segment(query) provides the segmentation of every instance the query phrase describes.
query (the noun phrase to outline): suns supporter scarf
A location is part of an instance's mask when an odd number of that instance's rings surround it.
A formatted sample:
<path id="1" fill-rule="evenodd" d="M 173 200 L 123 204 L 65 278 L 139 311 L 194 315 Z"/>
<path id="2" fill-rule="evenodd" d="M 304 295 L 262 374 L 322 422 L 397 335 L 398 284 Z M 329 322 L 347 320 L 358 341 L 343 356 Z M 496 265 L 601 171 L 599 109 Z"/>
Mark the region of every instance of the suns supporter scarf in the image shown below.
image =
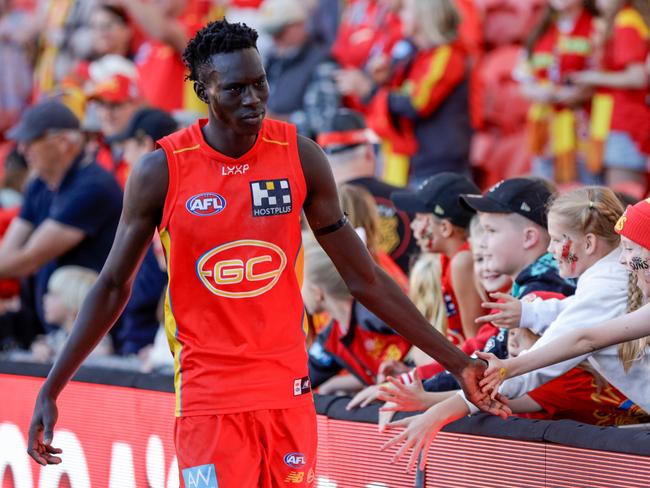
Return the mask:
<path id="1" fill-rule="evenodd" d="M 39 95 L 49 92 L 54 87 L 56 82 L 55 75 L 55 66 L 57 58 L 59 54 L 59 46 L 49 41 L 46 35 L 42 35 L 39 40 L 40 55 L 35 69 L 34 82 L 34 98 L 37 99 Z M 63 31 L 74 2 L 71 0 L 55 0 L 48 3 L 47 7 L 46 19 L 44 32 L 57 31 Z"/>
<path id="2" fill-rule="evenodd" d="M 568 74 L 585 69 L 592 52 L 593 17 L 584 10 L 569 33 L 561 33 L 554 23 L 534 47 L 529 63 L 529 70 L 538 83 L 556 86 L 566 83 Z M 560 182 L 570 181 L 576 178 L 576 156 L 578 145 L 576 114 L 573 109 L 555 104 L 533 103 L 529 109 L 527 121 L 530 149 L 534 155 L 542 156 L 549 150 L 555 162 L 556 180 Z"/>
<path id="3" fill-rule="evenodd" d="M 614 124 L 616 130 L 624 131 L 643 149 L 644 144 L 650 139 L 647 132 L 647 120 L 650 116 L 650 112 L 645 105 L 644 94 L 640 92 L 633 96 L 630 90 L 610 89 L 600 87 L 593 98 L 591 115 L 587 164 L 593 172 L 602 170 L 605 143 Z M 650 27 L 646 25 L 640 13 L 627 5 L 616 15 L 613 32 L 605 47 L 605 54 L 602 65 L 604 71 L 622 71 L 631 63 L 643 63 L 648 53 L 650 41 Z"/>

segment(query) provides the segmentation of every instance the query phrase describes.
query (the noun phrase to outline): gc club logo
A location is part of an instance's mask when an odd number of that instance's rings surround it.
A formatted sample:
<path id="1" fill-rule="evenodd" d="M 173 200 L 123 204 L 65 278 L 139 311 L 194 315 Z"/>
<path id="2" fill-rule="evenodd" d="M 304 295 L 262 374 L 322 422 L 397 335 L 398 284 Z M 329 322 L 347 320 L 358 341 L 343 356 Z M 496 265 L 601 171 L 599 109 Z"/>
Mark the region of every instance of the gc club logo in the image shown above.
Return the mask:
<path id="1" fill-rule="evenodd" d="M 281 248 L 274 244 L 258 240 L 245 239 L 223 244 L 208 251 L 199 258 L 196 265 L 196 271 L 199 278 L 209 291 L 218 296 L 229 298 L 249 298 L 261 295 L 273 288 L 278 281 L 287 263 L 286 255 Z"/>
<path id="2" fill-rule="evenodd" d="M 226 206 L 226 201 L 224 197 L 216 193 L 207 192 L 205 193 L 198 194 L 189 198 L 186 203 L 186 209 L 191 213 L 198 216 L 208 216 L 217 214 L 224 210 Z"/>
<path id="3" fill-rule="evenodd" d="M 303 468 L 306 464 L 306 460 L 304 454 L 297 452 L 292 452 L 284 455 L 284 460 L 285 464 L 291 468 L 298 469 Z"/>

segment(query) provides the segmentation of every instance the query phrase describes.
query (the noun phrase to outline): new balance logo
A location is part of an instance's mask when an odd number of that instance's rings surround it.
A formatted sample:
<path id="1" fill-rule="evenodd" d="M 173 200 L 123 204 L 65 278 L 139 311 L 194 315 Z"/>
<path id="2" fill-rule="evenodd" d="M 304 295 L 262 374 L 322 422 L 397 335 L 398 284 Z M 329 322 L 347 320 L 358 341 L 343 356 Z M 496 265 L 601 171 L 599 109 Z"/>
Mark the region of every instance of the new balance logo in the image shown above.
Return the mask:
<path id="1" fill-rule="evenodd" d="M 216 472 L 214 464 L 207 464 L 181 470 L 186 488 L 218 488 L 218 484 L 216 476 Z"/>
<path id="2" fill-rule="evenodd" d="M 292 212 L 292 199 L 290 186 L 288 179 L 278 179 L 276 180 L 267 180 L 251 182 L 252 211 L 253 217 L 261 217 L 286 214 Z"/>

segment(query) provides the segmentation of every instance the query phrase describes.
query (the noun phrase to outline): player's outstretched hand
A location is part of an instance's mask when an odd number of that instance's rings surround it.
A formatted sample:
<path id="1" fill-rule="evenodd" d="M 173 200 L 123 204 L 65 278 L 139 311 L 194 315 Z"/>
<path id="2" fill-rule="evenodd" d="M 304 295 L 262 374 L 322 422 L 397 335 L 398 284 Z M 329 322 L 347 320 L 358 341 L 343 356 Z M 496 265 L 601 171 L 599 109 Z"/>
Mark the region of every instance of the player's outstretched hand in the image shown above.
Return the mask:
<path id="1" fill-rule="evenodd" d="M 456 376 L 465 394 L 466 398 L 482 411 L 505 418 L 512 414 L 511 410 L 507 405 L 507 399 L 502 395 L 497 393 L 494 397 L 483 392 L 480 386 L 480 381 L 483 377 L 488 365 L 483 359 L 472 359 L 471 363 L 461 371 L 460 375 Z"/>
<path id="2" fill-rule="evenodd" d="M 58 410 L 55 401 L 45 395 L 41 391 L 37 397 L 32 419 L 29 429 L 29 436 L 27 452 L 36 462 L 44 466 L 50 464 L 57 464 L 61 463 L 62 459 L 54 454 L 61 454 L 62 450 L 52 446 L 53 430 L 58 417 Z"/>
<path id="3" fill-rule="evenodd" d="M 422 452 L 420 467 L 421 471 L 425 469 L 430 446 L 435 437 L 438 432 L 446 423 L 436 409 L 437 405 L 424 412 L 424 413 L 389 423 L 386 427 L 390 429 L 403 427 L 405 429 L 382 446 L 381 450 L 385 450 L 398 444 L 403 443 L 393 457 L 392 462 L 397 462 L 411 450 L 407 466 L 407 472 L 411 472 Z"/>
<path id="4" fill-rule="evenodd" d="M 416 368 L 413 374 L 414 380 L 412 384 L 407 385 L 394 378 L 390 377 L 387 380 L 390 385 L 383 385 L 379 387 L 380 392 L 378 398 L 379 400 L 390 403 L 392 405 L 385 405 L 380 409 L 383 411 L 419 411 L 424 410 L 432 406 L 428 399 L 418 372 Z"/>
<path id="5" fill-rule="evenodd" d="M 495 398 L 500 385 L 507 377 L 507 360 L 502 360 L 496 357 L 494 354 L 482 352 L 477 352 L 478 357 L 488 362 L 489 366 L 484 373 L 484 378 L 480 380 L 480 385 L 483 393 L 490 394 L 491 398 Z"/>
<path id="6" fill-rule="evenodd" d="M 475 320 L 477 324 L 492 323 L 497 326 L 505 328 L 512 328 L 520 326 L 522 306 L 521 302 L 510 294 L 497 292 L 489 294 L 491 298 L 499 301 L 482 302 L 481 307 L 491 310 L 498 310 L 498 313 L 492 313 L 479 317 Z"/>

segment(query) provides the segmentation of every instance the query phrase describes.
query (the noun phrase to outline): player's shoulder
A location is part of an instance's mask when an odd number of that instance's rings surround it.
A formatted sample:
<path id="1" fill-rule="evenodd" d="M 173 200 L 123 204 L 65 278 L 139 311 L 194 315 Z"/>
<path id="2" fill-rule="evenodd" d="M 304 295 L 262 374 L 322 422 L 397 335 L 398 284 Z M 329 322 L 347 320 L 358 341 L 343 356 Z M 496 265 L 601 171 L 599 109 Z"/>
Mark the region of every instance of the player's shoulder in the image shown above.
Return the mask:
<path id="1" fill-rule="evenodd" d="M 126 198 L 147 206 L 162 207 L 165 201 L 169 180 L 169 173 L 166 154 L 162 149 L 158 149 L 143 156 L 141 160 L 134 166 L 127 182 L 126 194 Z"/>
<path id="2" fill-rule="evenodd" d="M 298 144 L 298 154 L 304 172 L 309 173 L 313 171 L 319 172 L 325 170 L 329 171 L 329 163 L 321 147 L 312 140 L 307 137 L 298 134 L 297 140 Z"/>

